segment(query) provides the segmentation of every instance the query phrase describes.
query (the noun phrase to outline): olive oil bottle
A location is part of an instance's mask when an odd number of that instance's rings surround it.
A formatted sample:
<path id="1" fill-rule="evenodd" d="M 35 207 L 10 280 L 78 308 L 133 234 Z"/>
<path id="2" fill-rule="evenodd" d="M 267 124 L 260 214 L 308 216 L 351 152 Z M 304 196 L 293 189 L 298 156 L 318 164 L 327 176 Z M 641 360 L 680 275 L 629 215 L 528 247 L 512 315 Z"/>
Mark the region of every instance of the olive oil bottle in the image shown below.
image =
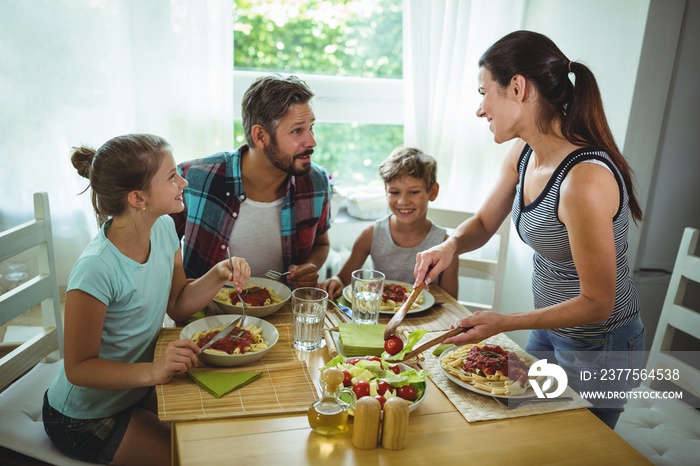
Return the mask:
<path id="1" fill-rule="evenodd" d="M 308 414 L 308 420 L 310 425 L 314 431 L 320 434 L 329 436 L 344 432 L 347 426 L 348 414 L 348 409 L 354 405 L 356 400 L 355 394 L 352 390 L 343 388 L 343 374 L 341 370 L 337 368 L 328 368 L 321 374 L 323 392 L 322 396 L 309 407 Z M 353 401 L 351 403 L 347 403 L 340 399 L 340 393 L 347 393 Z"/>

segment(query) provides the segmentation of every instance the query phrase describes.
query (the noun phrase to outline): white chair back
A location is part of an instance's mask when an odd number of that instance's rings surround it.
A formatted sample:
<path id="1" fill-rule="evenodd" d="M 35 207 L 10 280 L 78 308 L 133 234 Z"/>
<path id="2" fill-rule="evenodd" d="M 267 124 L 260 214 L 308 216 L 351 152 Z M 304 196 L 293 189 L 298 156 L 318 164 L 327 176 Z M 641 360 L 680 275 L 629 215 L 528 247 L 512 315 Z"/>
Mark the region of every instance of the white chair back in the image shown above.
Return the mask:
<path id="1" fill-rule="evenodd" d="M 681 376 L 675 384 L 691 393 L 696 397 L 700 397 L 700 371 L 677 356 L 685 352 L 677 352 L 675 356 L 672 347 L 677 329 L 695 339 L 695 349 L 700 348 L 700 309 L 691 309 L 684 298 L 690 281 L 700 285 L 700 258 L 696 253 L 696 249 L 700 232 L 693 228 L 686 228 L 683 235 L 654 338 L 650 351 L 647 365 L 647 369 L 678 370 Z M 647 379 L 644 383 L 651 387 L 655 386 L 653 379 Z"/>
<path id="2" fill-rule="evenodd" d="M 43 396 L 63 363 L 63 332 L 61 308 L 57 278 L 48 195 L 41 192 L 34 194 L 34 219 L 21 225 L 0 233 L 0 261 L 4 261 L 26 251 L 37 256 L 37 275 L 0 296 L 0 325 L 4 325 L 20 316 L 27 315 L 22 321 L 32 323 L 40 306 L 42 327 L 37 334 L 14 348 L 0 359 L 0 452 L 0 458 L 7 459 L 8 464 L 37 464 L 29 458 L 39 459 L 46 464 L 71 466 L 88 464 L 65 456 L 55 448 L 44 431 L 42 417 Z"/>
<path id="3" fill-rule="evenodd" d="M 0 325 L 4 325 L 41 304 L 43 330 L 0 359 L 0 391 L 48 356 L 57 351 L 60 359 L 63 355 L 63 336 L 60 300 L 58 286 L 48 197 L 47 193 L 34 193 L 34 219 L 4 232 L 0 233 L 0 261 L 4 261 L 26 251 L 36 250 L 38 262 L 38 274 L 0 296 Z"/>

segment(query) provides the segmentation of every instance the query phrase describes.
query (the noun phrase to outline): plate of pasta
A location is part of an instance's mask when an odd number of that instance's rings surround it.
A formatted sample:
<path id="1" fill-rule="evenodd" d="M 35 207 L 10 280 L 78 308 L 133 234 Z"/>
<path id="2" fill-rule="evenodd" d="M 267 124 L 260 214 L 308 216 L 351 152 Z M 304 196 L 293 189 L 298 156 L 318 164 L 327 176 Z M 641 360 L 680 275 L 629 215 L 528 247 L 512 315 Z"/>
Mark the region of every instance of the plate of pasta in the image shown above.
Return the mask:
<path id="1" fill-rule="evenodd" d="M 281 308 L 291 297 L 291 290 L 285 284 L 265 278 L 251 277 L 246 287 L 240 294 L 244 301 L 248 307 L 248 315 L 254 317 L 264 317 L 272 314 Z M 218 292 L 213 301 L 222 311 L 228 314 L 242 314 L 242 306 L 240 305 L 238 297 L 230 282 L 226 282 L 228 283 Z"/>
<path id="2" fill-rule="evenodd" d="M 199 355 L 200 359 L 207 364 L 229 367 L 247 364 L 261 359 L 279 340 L 279 332 L 272 324 L 259 318 L 248 316 L 243 327 L 235 327 L 230 335 L 216 342 Z M 217 315 L 203 318 L 195 321 L 183 328 L 180 334 L 180 338 L 192 339 L 200 347 L 206 343 L 236 317 L 228 315 Z M 236 338 L 240 333 L 240 337 Z"/>
<path id="3" fill-rule="evenodd" d="M 479 394 L 495 397 L 512 399 L 523 398 L 531 398 L 533 394 L 528 378 L 528 369 L 536 359 L 522 351 L 510 351 L 499 346 L 480 343 L 449 348 L 442 353 L 439 359 L 440 369 L 448 379 L 466 389 Z"/>
<path id="4" fill-rule="evenodd" d="M 412 285 L 404 282 L 388 280 L 385 280 L 380 308 L 380 313 L 393 315 L 397 312 L 408 297 L 413 289 Z M 435 298 L 430 292 L 423 290 L 406 314 L 416 313 L 424 311 L 431 307 L 435 302 Z M 343 289 L 343 296 L 348 302 L 352 303 L 352 287 L 349 285 Z"/>

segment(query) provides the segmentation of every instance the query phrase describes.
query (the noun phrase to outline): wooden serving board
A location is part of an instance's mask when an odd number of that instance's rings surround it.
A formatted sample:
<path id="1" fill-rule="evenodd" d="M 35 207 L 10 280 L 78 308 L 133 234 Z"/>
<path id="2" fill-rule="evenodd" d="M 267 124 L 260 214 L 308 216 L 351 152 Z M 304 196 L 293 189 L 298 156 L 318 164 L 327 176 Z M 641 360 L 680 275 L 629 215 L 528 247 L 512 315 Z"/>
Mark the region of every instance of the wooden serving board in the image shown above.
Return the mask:
<path id="1" fill-rule="evenodd" d="M 316 375 L 310 374 L 306 363 L 298 359 L 296 351 L 293 347 L 291 324 L 276 325 L 279 331 L 280 338 L 277 344 L 260 360 L 248 365 L 233 367 L 216 367 L 200 363 L 196 371 L 239 372 L 262 372 L 261 376 L 253 382 L 218 399 L 195 383 L 186 374 L 176 375 L 170 383 L 156 386 L 158 405 L 158 416 L 161 421 L 186 421 L 257 416 L 275 414 L 306 412 L 311 404 L 319 397 L 313 379 Z M 179 338 L 180 328 L 164 328 L 157 341 L 154 353 L 154 360 L 160 357 L 168 343 Z"/>

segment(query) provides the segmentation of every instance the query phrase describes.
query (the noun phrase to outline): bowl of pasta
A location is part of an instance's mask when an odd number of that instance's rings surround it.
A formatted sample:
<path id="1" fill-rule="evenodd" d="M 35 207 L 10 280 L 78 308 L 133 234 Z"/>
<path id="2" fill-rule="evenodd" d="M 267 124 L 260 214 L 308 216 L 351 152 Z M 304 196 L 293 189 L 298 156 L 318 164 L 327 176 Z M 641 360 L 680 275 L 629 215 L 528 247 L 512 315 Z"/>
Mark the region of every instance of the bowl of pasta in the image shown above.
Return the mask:
<path id="1" fill-rule="evenodd" d="M 246 287 L 240 294 L 247 306 L 248 316 L 257 317 L 264 317 L 272 314 L 280 309 L 291 298 L 291 289 L 282 283 L 265 278 L 251 277 Z M 227 282 L 222 289 L 218 292 L 213 301 L 222 311 L 228 314 L 242 314 L 242 308 L 232 283 Z"/>
<path id="2" fill-rule="evenodd" d="M 243 327 L 235 327 L 230 335 L 214 343 L 199 355 L 200 359 L 207 364 L 228 367 L 247 364 L 261 359 L 279 340 L 279 332 L 273 325 L 262 319 L 248 316 Z M 229 323 L 234 320 L 236 316 L 226 315 L 219 315 L 207 317 L 194 321 L 183 328 L 180 334 L 181 338 L 191 339 L 201 348 Z"/>

